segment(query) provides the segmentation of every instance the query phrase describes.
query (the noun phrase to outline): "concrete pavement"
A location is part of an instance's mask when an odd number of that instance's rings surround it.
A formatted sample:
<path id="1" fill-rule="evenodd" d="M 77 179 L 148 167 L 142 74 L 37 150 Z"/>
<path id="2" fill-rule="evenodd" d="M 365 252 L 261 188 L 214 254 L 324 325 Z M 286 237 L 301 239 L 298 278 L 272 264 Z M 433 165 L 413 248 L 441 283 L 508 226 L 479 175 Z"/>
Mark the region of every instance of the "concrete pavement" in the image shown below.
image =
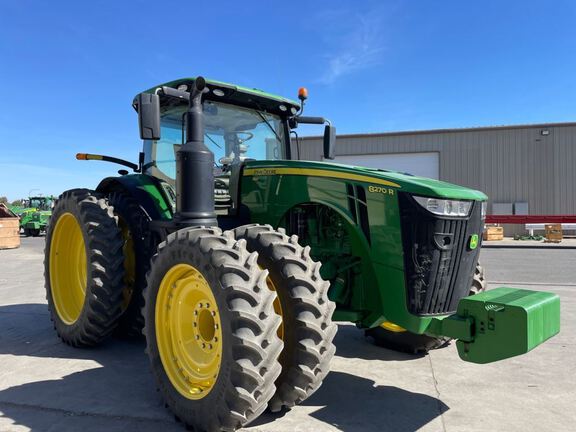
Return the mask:
<path id="1" fill-rule="evenodd" d="M 337 351 L 330 374 L 321 389 L 302 405 L 281 416 L 265 414 L 249 427 L 246 431 L 390 431 L 401 432 L 424 431 L 570 431 L 576 429 L 576 347 L 574 340 L 576 323 L 576 250 L 486 249 L 481 253 L 489 279 L 506 285 L 557 292 L 562 296 L 562 333 L 554 339 L 524 356 L 489 365 L 478 366 L 460 361 L 453 345 L 419 357 L 396 353 L 369 344 L 353 325 L 341 325 L 336 339 Z M 43 238 L 24 238 L 21 249 L 0 251 L 0 431 L 159 431 L 167 432 L 184 430 L 164 407 L 155 389 L 141 342 L 113 340 L 101 347 L 81 350 L 70 348 L 59 342 L 52 328 L 47 311 L 43 283 Z"/>

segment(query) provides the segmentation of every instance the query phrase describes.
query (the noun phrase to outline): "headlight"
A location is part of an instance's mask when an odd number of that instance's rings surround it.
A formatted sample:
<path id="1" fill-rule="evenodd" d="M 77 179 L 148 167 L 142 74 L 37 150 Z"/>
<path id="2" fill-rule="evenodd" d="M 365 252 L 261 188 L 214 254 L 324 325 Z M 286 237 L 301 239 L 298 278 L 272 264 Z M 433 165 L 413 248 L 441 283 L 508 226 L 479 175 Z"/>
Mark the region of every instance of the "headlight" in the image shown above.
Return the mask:
<path id="1" fill-rule="evenodd" d="M 487 212 L 487 201 L 483 201 L 481 204 L 481 219 L 484 220 L 485 220 Z"/>
<path id="2" fill-rule="evenodd" d="M 472 205 L 472 201 L 446 200 L 442 199 L 422 197 L 414 196 L 413 198 L 424 208 L 434 214 L 442 216 L 463 217 L 468 216 Z"/>

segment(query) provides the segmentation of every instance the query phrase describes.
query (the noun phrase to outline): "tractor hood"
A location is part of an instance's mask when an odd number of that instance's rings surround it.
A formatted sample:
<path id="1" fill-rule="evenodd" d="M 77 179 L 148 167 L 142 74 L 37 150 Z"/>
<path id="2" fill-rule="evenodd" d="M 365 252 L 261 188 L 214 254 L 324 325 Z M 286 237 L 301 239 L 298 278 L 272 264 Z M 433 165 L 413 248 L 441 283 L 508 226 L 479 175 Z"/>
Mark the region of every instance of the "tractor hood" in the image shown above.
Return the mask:
<path id="1" fill-rule="evenodd" d="M 475 200 L 484 201 L 488 199 L 483 192 L 437 180 L 414 176 L 408 174 L 385 170 L 351 166 L 332 163 L 300 161 L 251 161 L 246 163 L 244 170 L 246 175 L 300 175 L 336 178 L 389 187 L 401 192 L 407 192 L 412 194 L 433 197 L 453 199 Z"/>

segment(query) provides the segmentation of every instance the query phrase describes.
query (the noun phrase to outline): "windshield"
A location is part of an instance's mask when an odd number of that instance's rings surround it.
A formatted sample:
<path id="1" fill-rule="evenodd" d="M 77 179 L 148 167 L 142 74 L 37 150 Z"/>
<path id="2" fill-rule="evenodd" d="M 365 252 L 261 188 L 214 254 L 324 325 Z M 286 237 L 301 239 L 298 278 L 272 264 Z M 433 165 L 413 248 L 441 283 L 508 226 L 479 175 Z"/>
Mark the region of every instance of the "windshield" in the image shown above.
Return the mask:
<path id="1" fill-rule="evenodd" d="M 207 101 L 203 103 L 205 123 L 205 144 L 214 154 L 215 163 L 219 170 L 226 170 L 232 165 L 238 164 L 246 160 L 275 160 L 284 158 L 285 130 L 280 117 L 261 111 L 211 101 Z M 148 163 L 152 162 L 153 171 L 152 175 L 159 175 L 167 180 L 174 180 L 176 171 L 175 160 L 176 152 L 185 140 L 185 131 L 183 125 L 183 120 L 187 105 L 180 105 L 166 110 L 161 116 L 161 139 L 151 144 L 150 155 L 147 155 Z"/>
<path id="2" fill-rule="evenodd" d="M 49 209 L 49 204 L 47 198 L 41 197 L 37 198 L 30 198 L 30 207 L 32 208 L 36 208 L 41 210 L 45 210 Z"/>

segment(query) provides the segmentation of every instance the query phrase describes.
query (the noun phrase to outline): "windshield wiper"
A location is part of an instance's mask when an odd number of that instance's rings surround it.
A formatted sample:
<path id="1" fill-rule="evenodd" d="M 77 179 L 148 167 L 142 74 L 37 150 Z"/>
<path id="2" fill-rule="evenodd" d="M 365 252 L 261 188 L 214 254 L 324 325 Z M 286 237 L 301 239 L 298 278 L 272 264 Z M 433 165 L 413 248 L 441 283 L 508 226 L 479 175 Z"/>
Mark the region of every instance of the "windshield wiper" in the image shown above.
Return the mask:
<path id="1" fill-rule="evenodd" d="M 276 131 L 270 123 L 263 114 L 259 110 L 255 110 L 256 112 L 274 134 L 279 143 L 283 145 L 282 140 Z M 259 109 L 261 108 L 259 107 L 261 106 L 257 105 Z"/>
<path id="2" fill-rule="evenodd" d="M 205 137 L 207 138 L 215 145 L 220 149 L 222 149 L 222 147 L 213 139 L 206 133 L 205 132 Z"/>
<path id="3" fill-rule="evenodd" d="M 182 114 L 181 131 L 181 138 L 183 144 L 184 142 L 184 133 L 185 135 L 184 126 L 184 115 L 186 114 Z M 207 138 L 215 145 L 220 149 L 222 148 L 219 144 L 214 141 L 206 132 L 205 134 L 204 134 L 206 138 Z"/>

